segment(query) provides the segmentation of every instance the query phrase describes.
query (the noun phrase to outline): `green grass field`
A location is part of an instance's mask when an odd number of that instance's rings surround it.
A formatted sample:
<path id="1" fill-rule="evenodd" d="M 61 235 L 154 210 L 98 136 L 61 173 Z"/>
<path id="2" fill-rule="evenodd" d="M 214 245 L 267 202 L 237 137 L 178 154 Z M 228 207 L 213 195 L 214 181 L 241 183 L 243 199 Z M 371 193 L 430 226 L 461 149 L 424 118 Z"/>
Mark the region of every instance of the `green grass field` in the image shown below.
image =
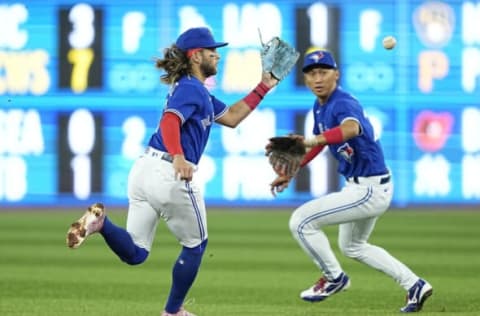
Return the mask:
<path id="1" fill-rule="evenodd" d="M 121 263 L 109 250 L 99 235 L 92 236 L 80 249 L 70 250 L 65 245 L 65 233 L 70 223 L 81 214 L 82 210 L 75 212 L 12 211 L 0 213 L 0 316 L 27 316 L 86 315 L 91 316 L 160 315 L 168 292 L 171 266 L 180 248 L 162 223 L 159 227 L 153 250 L 146 263 L 134 267 Z M 187 309 L 201 316 L 283 315 L 288 316 L 335 315 L 399 315 L 398 309 L 403 305 L 405 293 L 392 279 L 357 262 L 339 255 L 341 263 L 352 279 L 352 288 L 321 303 L 304 303 L 298 296 L 300 291 L 312 284 L 320 275 L 313 264 L 294 242 L 288 230 L 289 211 L 228 211 L 210 210 L 209 215 L 209 243 L 200 273 L 188 298 Z M 390 211 L 380 219 L 370 241 L 385 248 L 434 285 L 434 294 L 424 306 L 423 315 L 480 315 L 480 212 L 463 211 Z M 126 212 L 112 211 L 109 217 L 123 226 L 125 221 Z M 331 237 L 332 245 L 336 250 L 336 227 L 331 227 L 326 231 Z"/>

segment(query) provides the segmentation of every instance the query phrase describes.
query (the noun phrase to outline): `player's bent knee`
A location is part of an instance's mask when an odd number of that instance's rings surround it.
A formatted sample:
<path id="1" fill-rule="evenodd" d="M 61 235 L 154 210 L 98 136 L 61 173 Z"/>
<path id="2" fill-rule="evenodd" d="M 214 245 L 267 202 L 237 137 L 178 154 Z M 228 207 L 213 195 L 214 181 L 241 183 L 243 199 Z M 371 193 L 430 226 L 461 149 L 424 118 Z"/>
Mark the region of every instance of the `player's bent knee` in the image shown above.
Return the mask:
<path id="1" fill-rule="evenodd" d="M 314 223 L 309 217 L 304 216 L 302 212 L 297 209 L 291 216 L 289 222 L 289 228 L 294 237 L 297 238 L 297 236 L 315 234 L 321 228 L 317 224 L 318 220 Z"/>
<path id="2" fill-rule="evenodd" d="M 289 221 L 289 228 L 294 238 L 298 240 L 302 239 L 301 235 L 308 235 L 315 232 L 308 223 L 305 222 L 305 219 L 294 212 L 291 217 Z"/>
<path id="3" fill-rule="evenodd" d="M 299 216 L 296 216 L 294 211 L 289 220 L 289 228 L 291 232 L 294 236 L 298 234 L 298 230 L 301 220 L 300 222 Z"/>
<path id="4" fill-rule="evenodd" d="M 345 256 L 349 258 L 355 259 L 360 257 L 361 255 L 361 248 L 356 246 L 353 244 L 349 242 L 344 242 L 346 243 L 339 242 L 339 249 L 341 253 Z"/>

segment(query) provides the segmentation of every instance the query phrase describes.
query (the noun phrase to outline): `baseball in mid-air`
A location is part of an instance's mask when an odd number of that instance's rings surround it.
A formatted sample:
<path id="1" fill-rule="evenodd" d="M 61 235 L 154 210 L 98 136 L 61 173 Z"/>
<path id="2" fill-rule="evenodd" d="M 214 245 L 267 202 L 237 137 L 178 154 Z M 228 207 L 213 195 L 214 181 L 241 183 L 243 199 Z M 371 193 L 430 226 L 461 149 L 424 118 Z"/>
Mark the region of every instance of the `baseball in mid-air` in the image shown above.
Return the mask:
<path id="1" fill-rule="evenodd" d="M 383 47 L 388 50 L 393 49 L 395 47 L 396 43 L 396 38 L 392 36 L 387 36 L 383 38 Z"/>

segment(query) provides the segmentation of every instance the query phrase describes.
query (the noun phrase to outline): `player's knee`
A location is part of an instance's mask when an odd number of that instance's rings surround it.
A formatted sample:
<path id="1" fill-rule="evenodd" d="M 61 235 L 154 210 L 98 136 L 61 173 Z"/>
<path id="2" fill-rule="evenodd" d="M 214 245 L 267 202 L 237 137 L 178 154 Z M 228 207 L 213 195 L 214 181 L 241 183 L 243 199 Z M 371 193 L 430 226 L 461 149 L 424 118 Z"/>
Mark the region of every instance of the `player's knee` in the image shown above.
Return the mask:
<path id="1" fill-rule="evenodd" d="M 310 234 L 315 232 L 317 230 L 316 229 L 312 227 L 311 223 L 304 218 L 301 214 L 300 212 L 294 212 L 290 218 L 289 223 L 289 228 L 293 236 L 297 239 L 302 235 Z"/>
<path id="2" fill-rule="evenodd" d="M 299 218 L 299 215 L 298 217 L 294 211 L 291 216 L 289 220 L 289 228 L 291 232 L 295 237 L 298 233 L 299 226 L 301 222 Z"/>
<path id="3" fill-rule="evenodd" d="M 354 243 L 350 241 L 339 241 L 339 249 L 342 254 L 347 257 L 354 259 L 358 258 L 360 255 L 360 247 Z"/>

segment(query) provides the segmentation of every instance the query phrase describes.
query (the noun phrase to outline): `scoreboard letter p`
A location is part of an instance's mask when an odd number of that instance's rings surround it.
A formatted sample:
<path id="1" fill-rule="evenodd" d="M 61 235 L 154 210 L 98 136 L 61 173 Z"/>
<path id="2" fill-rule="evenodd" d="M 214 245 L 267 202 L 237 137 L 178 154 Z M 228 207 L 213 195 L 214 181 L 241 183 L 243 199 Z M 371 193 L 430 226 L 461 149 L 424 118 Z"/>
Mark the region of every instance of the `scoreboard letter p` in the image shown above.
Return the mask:
<path id="1" fill-rule="evenodd" d="M 420 90 L 425 93 L 430 93 L 433 89 L 433 83 L 435 79 L 442 79 L 448 74 L 449 68 L 449 61 L 447 57 L 444 52 L 438 51 L 424 51 L 420 53 L 418 60 L 419 64 L 418 79 L 418 86 Z"/>

